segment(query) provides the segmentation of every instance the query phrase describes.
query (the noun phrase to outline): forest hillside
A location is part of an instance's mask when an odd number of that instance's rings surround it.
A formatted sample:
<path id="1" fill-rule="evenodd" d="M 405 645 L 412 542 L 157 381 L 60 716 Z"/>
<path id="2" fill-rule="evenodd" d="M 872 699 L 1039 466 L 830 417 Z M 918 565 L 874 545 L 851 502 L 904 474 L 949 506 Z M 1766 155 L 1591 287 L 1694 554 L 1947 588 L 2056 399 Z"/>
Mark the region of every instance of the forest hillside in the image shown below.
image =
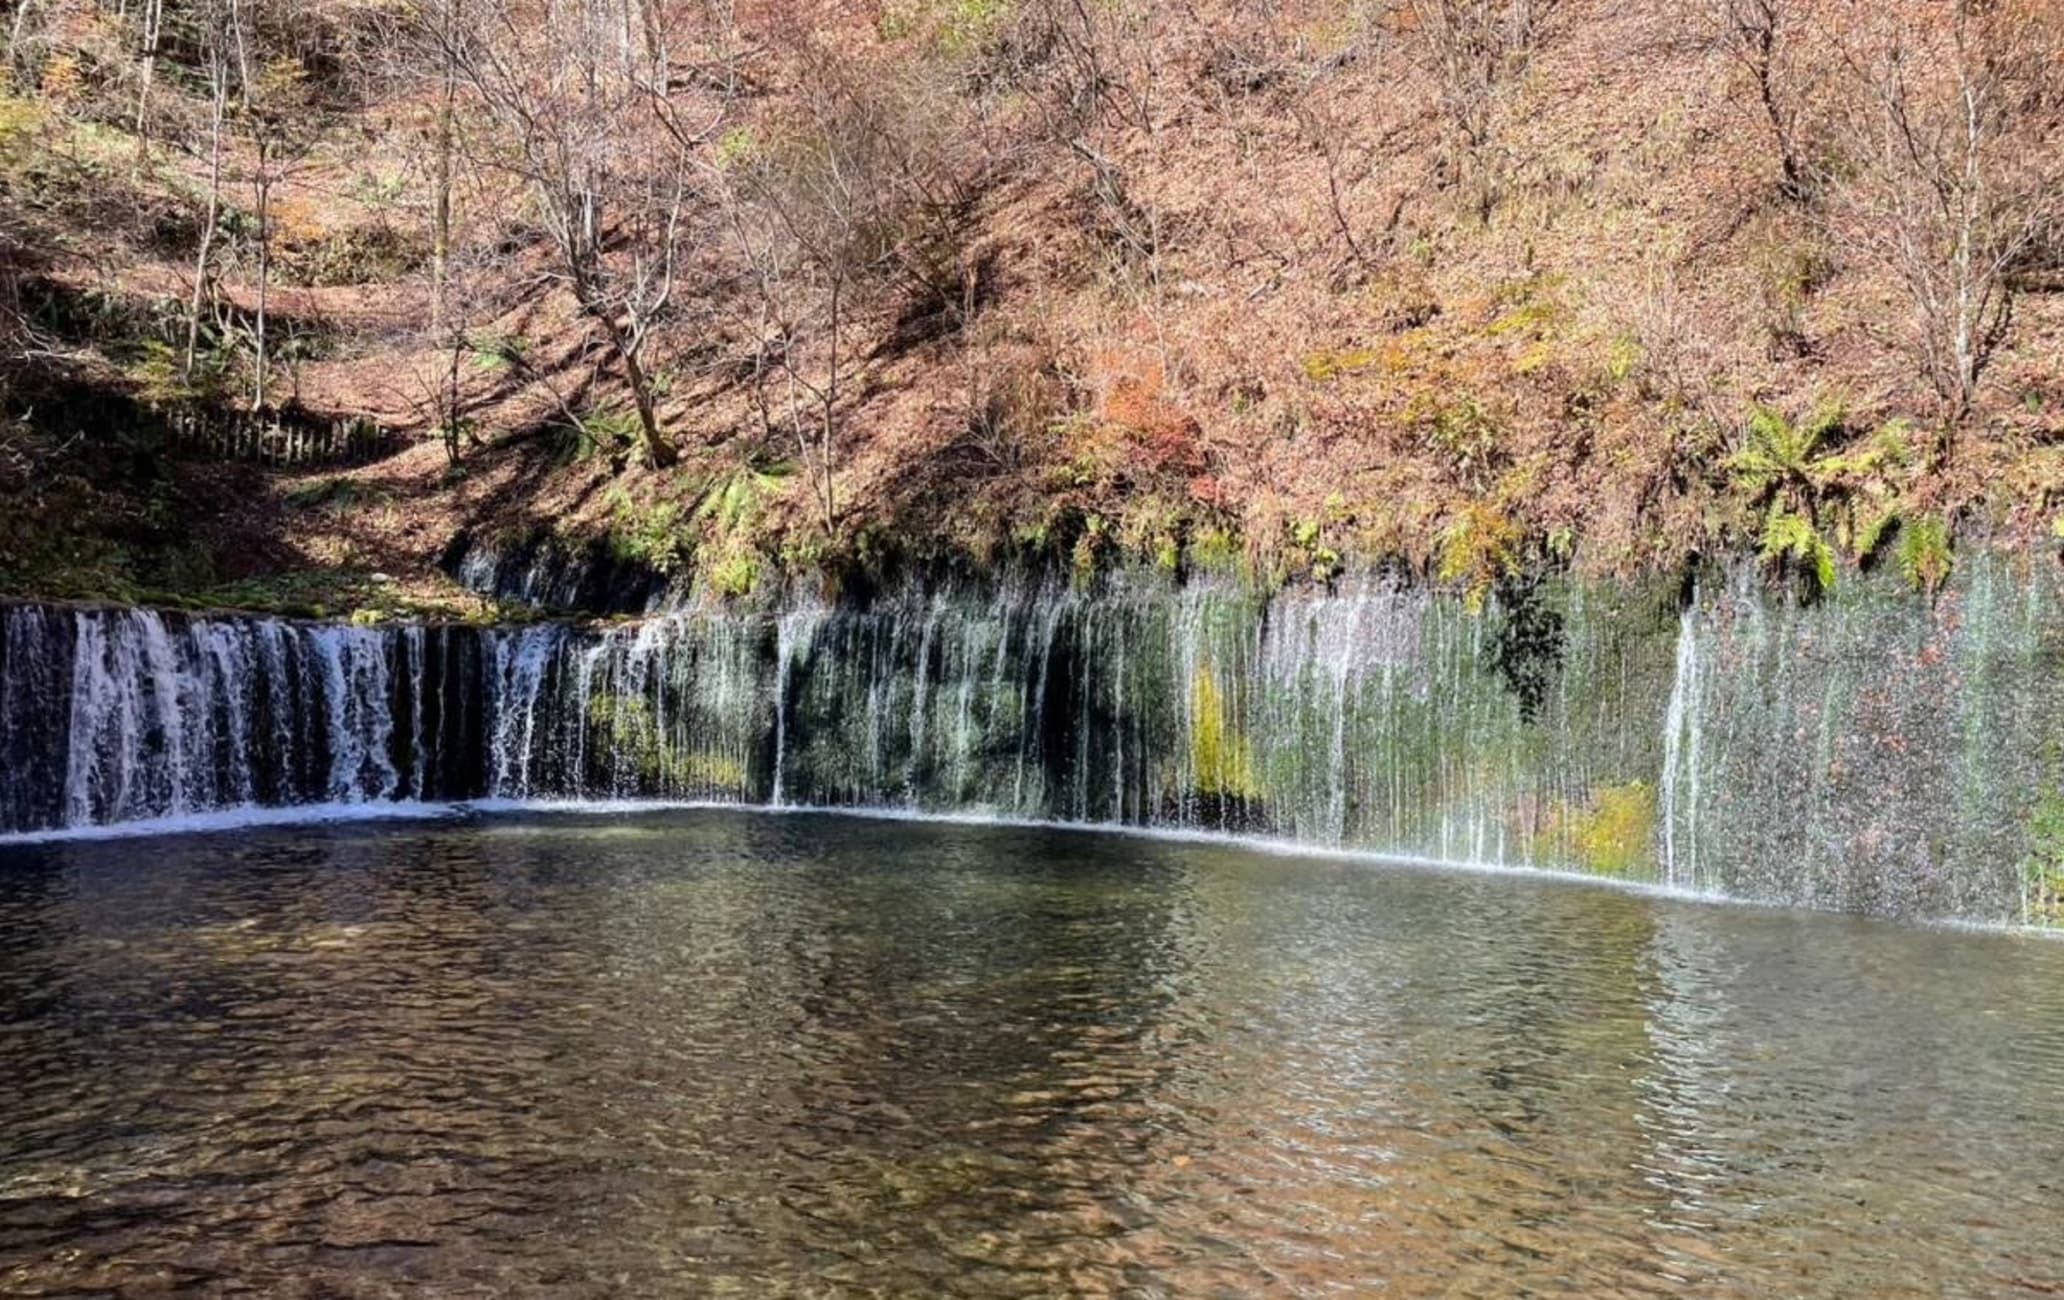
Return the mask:
<path id="1" fill-rule="evenodd" d="M 0 83 L 0 591 L 350 612 L 461 609 L 444 567 L 456 539 L 553 539 L 741 595 L 795 576 L 836 581 L 901 565 L 1048 557 L 1083 574 L 1127 562 L 1296 582 L 1386 563 L 1480 594 L 1548 565 L 1604 574 L 1676 569 L 1696 557 L 1750 552 L 1808 591 L 1880 563 L 1931 587 L 1965 538 L 2052 549 L 2064 532 L 2064 0 L 884 0 L 13 0 Z"/>

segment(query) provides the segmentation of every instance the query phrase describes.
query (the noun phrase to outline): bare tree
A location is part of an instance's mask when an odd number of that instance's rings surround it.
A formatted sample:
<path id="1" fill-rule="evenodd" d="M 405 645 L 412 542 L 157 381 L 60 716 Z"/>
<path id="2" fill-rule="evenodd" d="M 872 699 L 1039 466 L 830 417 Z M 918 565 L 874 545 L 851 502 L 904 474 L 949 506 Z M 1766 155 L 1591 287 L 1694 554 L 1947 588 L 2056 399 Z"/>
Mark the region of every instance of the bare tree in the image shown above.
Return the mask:
<path id="1" fill-rule="evenodd" d="M 1801 154 L 1799 113 L 1792 62 L 1792 41 L 1801 16 L 1797 11 L 1800 0 L 1710 0 L 1708 19 L 1725 51 L 1750 79 L 1778 151 L 1781 173 L 1779 191 L 1791 201 L 1804 200 L 1807 189 L 1807 165 Z"/>
<path id="2" fill-rule="evenodd" d="M 1151 0 L 1028 0 L 1014 9 L 1011 30 L 998 44 L 993 81 L 1030 91 L 1030 106 L 1042 117 L 1042 134 L 1055 139 L 1075 139 L 1104 119 L 1149 132 L 1153 131 L 1160 69 L 1156 36 L 1157 5 Z"/>
<path id="3" fill-rule="evenodd" d="M 1162 7 L 1151 0 L 1029 0 L 1018 8 L 992 80 L 1018 89 L 1040 125 L 1035 138 L 1062 143 L 1088 170 L 1087 196 L 1095 203 L 1099 229 L 1122 258 L 1145 265 L 1150 281 L 1157 277 L 1161 232 L 1158 212 L 1141 200 L 1109 138 L 1112 130 L 1139 132 L 1154 149 L 1160 69 L 1159 29 Z"/>
<path id="4" fill-rule="evenodd" d="M 1357 233 L 1349 193 L 1352 176 L 1345 177 L 1347 145 L 1353 134 L 1329 107 L 1323 95 L 1314 95 L 1293 110 L 1302 135 L 1321 156 L 1325 170 L 1327 208 L 1333 229 L 1345 246 L 1347 257 L 1359 271 L 1366 272 L 1373 268 L 1371 253 Z M 1402 217 L 1403 196 L 1399 195 L 1391 211 L 1385 237 Z"/>
<path id="5" fill-rule="evenodd" d="M 430 45 L 438 70 L 438 93 L 433 130 L 432 190 L 432 289 L 431 318 L 433 330 L 443 330 L 449 312 L 451 247 L 452 241 L 452 195 L 456 141 L 456 113 L 460 70 L 456 56 L 462 20 L 463 0 L 432 0 L 430 19 L 434 25 Z"/>
<path id="6" fill-rule="evenodd" d="M 488 297 L 486 285 L 509 283 L 511 269 L 491 245 L 473 244 L 447 264 L 447 278 L 441 290 L 442 314 L 427 334 L 429 364 L 416 363 L 406 370 L 407 388 L 403 395 L 424 424 L 437 429 L 450 465 L 457 465 L 472 434 L 467 418 L 472 398 L 464 377 L 467 358 L 478 355 L 469 317 L 482 308 L 473 295 Z M 520 348 L 510 344 L 484 353 L 491 366 L 527 370 Z M 569 423 L 577 422 L 557 388 L 546 379 L 544 385 Z"/>
<path id="7" fill-rule="evenodd" d="M 277 58 L 265 64 L 255 81 L 241 76 L 242 115 L 253 150 L 253 163 L 249 176 L 255 205 L 257 278 L 252 338 L 254 352 L 252 410 L 262 409 L 267 402 L 269 382 L 271 296 L 277 191 L 309 157 L 325 133 L 327 122 L 319 104 L 308 93 L 301 64 L 292 58 Z M 246 39 L 240 6 L 231 7 L 232 34 L 241 49 Z"/>
<path id="8" fill-rule="evenodd" d="M 204 305 L 212 293 L 214 253 L 220 219 L 224 153 L 224 131 L 230 92 L 230 4 L 210 3 L 202 8 L 205 58 L 207 62 L 210 114 L 208 157 L 209 181 L 196 254 L 187 331 L 182 363 L 182 379 L 191 383 L 196 360 Z"/>
<path id="9" fill-rule="evenodd" d="M 135 116 L 135 133 L 137 137 L 137 162 L 140 167 L 147 162 L 149 149 L 149 105 L 158 59 L 163 17 L 163 0 L 143 0 L 141 19 L 142 60 Z"/>
<path id="10" fill-rule="evenodd" d="M 837 534 L 836 454 L 840 421 L 857 357 L 851 339 L 853 310 L 865 292 L 895 285 L 960 323 L 973 311 L 974 279 L 959 242 L 958 219 L 968 198 L 965 171 L 975 164 L 955 155 L 951 142 L 964 136 L 919 89 L 816 49 L 807 53 L 799 83 L 799 105 L 790 122 L 729 161 L 731 227 L 755 286 L 755 393 L 766 427 L 786 426 L 813 484 L 827 537 Z"/>
<path id="11" fill-rule="evenodd" d="M 1562 0 L 1404 0 L 1404 12 L 1421 60 L 1438 87 L 1441 106 L 1460 153 L 1454 164 L 1472 190 L 1471 202 L 1480 220 L 1488 223 L 1498 203 L 1502 163 L 1494 152 L 1493 127 L 1497 95 L 1503 86 L 1524 74 Z"/>
<path id="12" fill-rule="evenodd" d="M 454 29 L 450 54 L 492 124 L 503 150 L 486 158 L 524 180 L 556 255 L 556 273 L 622 369 L 636 408 L 646 454 L 655 466 L 672 465 L 679 454 L 660 426 L 647 349 L 656 328 L 668 317 L 690 248 L 705 169 L 699 154 L 726 118 L 727 96 L 708 89 L 709 78 L 690 78 L 671 48 L 680 38 L 711 34 L 699 8 L 663 9 L 663 0 L 481 0 L 468 11 L 478 17 Z"/>
<path id="13" fill-rule="evenodd" d="M 2064 93 L 2055 74 L 2064 61 L 2060 24 L 2037 5 L 1956 0 L 1946 11 L 1900 12 L 1859 27 L 1847 57 L 1861 92 L 1849 115 L 1850 169 L 1832 225 L 1841 246 L 1895 274 L 1913 306 L 1915 355 L 1952 421 L 1969 415 L 1986 370 L 2012 325 L 2016 266 L 2064 217 Z"/>
<path id="14" fill-rule="evenodd" d="M 1477 152 L 1489 144 L 1494 91 L 1523 72 L 1543 37 L 1560 0 L 1407 0 L 1413 28 L 1440 87 L 1443 106 L 1451 123 L 1468 149 Z"/>

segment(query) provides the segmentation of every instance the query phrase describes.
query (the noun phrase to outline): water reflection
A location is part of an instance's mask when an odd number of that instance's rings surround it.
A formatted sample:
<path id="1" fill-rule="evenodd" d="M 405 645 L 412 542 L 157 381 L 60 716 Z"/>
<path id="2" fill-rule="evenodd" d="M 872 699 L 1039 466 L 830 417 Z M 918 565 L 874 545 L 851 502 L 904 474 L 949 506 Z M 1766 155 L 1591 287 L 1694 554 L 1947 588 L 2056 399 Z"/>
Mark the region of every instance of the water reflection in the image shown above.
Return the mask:
<path id="1" fill-rule="evenodd" d="M 149 1294 L 174 1286 L 356 1296 L 421 1285 L 456 1294 L 1645 1294 L 2001 1294 L 2064 1277 L 2055 1220 L 2064 1152 L 2064 945 L 1668 902 L 1535 881 L 1421 873 L 1059 832 L 716 814 L 631 819 L 556 818 L 47 845 L 0 858 L 0 1133 L 0 1292 Z"/>

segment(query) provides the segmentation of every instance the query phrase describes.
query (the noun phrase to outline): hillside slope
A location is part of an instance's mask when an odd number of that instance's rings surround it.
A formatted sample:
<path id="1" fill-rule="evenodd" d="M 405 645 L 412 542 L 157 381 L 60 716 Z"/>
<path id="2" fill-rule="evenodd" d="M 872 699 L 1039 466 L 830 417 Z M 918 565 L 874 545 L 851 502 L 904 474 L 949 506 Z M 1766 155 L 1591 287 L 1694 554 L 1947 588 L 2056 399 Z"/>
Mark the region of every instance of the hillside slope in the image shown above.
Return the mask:
<path id="1" fill-rule="evenodd" d="M 341 0 L 107 13 L 55 1 L 18 10 L 0 138 L 13 330 L 0 573 L 21 594 L 183 593 L 205 601 L 403 608 L 449 602 L 435 566 L 455 535 L 557 535 L 743 593 L 780 575 L 1033 552 L 1096 565 L 1235 566 L 1276 581 L 1391 560 L 1480 591 L 1543 563 L 1616 573 L 1676 566 L 1695 553 L 1756 548 L 1810 586 L 1892 556 L 1921 584 L 1939 579 L 1952 533 L 2047 544 L 2064 481 L 2064 10 L 2041 0 L 1971 10 L 1810 0 L 1196 3 L 937 0 L 832 9 L 514 0 L 411 12 Z M 261 425 L 378 430 L 349 463 L 263 467 L 224 454 L 254 405 Z M 575 190 L 592 243 L 562 217 Z"/>

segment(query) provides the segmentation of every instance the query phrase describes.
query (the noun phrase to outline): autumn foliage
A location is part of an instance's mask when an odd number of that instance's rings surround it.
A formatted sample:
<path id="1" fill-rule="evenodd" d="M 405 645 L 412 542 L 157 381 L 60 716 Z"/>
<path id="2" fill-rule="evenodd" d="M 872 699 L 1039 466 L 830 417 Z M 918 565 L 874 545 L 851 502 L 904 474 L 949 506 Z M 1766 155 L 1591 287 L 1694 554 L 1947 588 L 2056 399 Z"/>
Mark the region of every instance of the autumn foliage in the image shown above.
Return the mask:
<path id="1" fill-rule="evenodd" d="M 240 0 L 120 9 L 42 0 L 11 13 L 0 124 L 0 201 L 17 415 L 55 371 L 150 404 L 363 415 L 426 440 L 381 471 L 413 502 L 424 554 L 461 525 L 605 532 L 626 516 L 681 521 L 680 549 L 801 566 L 1019 550 L 1244 564 L 1260 576 L 1328 576 L 1353 557 L 1400 560 L 1481 587 L 1530 564 L 1647 569 L 1870 508 L 1872 518 L 2045 538 L 2064 495 L 2064 7 L 2055 0 L 1647 0 L 1206 0 L 890 0 L 859 6 L 669 0 Z M 1839 407 L 1819 455 L 1879 458 L 1779 520 L 1737 470 L 1768 411 L 1794 422 Z M 748 522 L 705 507 L 745 475 L 761 486 Z M 1854 538 L 1814 535 L 1834 563 L 1872 563 Z"/>

